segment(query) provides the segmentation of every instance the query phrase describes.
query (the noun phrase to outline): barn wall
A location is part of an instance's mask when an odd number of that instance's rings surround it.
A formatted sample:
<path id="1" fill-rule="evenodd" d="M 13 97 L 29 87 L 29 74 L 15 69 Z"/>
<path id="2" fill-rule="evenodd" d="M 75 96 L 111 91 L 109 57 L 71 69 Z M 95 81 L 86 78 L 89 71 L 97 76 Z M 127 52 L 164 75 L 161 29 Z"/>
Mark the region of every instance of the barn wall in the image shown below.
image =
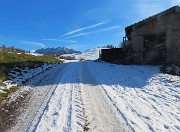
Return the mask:
<path id="1" fill-rule="evenodd" d="M 141 36 L 135 35 L 137 36 L 132 37 L 132 43 L 133 43 L 131 47 L 131 57 L 132 63 L 139 64 L 143 63 L 143 50 L 142 52 L 143 48 L 143 37 Z"/>
<path id="2" fill-rule="evenodd" d="M 101 56 L 100 54 L 101 60 L 112 63 L 118 63 L 116 64 L 121 63 L 125 64 L 129 63 L 128 54 L 128 50 L 126 49 L 118 48 L 115 48 L 111 49 L 101 49 Z"/>
<path id="3" fill-rule="evenodd" d="M 145 60 L 144 62 L 143 59 L 143 36 L 148 35 L 155 35 L 166 34 L 166 63 L 174 63 L 180 65 L 180 12 L 176 12 L 178 13 L 174 13 L 168 14 L 162 17 L 160 16 L 158 16 L 158 20 L 152 20 L 148 21 L 141 25 L 135 24 L 136 25 L 132 26 L 131 37 L 131 53 L 133 62 L 140 64 L 146 64 Z"/>
<path id="4" fill-rule="evenodd" d="M 169 63 L 173 63 L 179 65 L 180 65 L 180 31 L 178 31 L 168 30 L 167 33 L 166 48 L 166 62 Z"/>

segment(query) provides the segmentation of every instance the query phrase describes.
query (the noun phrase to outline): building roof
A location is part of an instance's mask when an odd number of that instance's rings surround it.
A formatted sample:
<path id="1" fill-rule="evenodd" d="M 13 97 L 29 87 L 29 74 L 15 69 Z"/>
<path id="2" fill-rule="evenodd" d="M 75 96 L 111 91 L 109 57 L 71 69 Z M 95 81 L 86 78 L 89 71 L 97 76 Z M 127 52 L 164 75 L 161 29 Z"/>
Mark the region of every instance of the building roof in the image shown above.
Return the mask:
<path id="1" fill-rule="evenodd" d="M 168 14 L 179 12 L 180 12 L 180 7 L 179 6 L 175 6 L 173 7 L 172 7 L 166 10 L 155 15 L 149 17 L 143 20 L 138 22 L 126 27 L 125 29 L 127 37 L 128 36 L 129 36 L 132 29 L 133 28 L 134 28 L 138 27 L 150 21 L 157 20 L 162 17 L 166 16 Z"/>

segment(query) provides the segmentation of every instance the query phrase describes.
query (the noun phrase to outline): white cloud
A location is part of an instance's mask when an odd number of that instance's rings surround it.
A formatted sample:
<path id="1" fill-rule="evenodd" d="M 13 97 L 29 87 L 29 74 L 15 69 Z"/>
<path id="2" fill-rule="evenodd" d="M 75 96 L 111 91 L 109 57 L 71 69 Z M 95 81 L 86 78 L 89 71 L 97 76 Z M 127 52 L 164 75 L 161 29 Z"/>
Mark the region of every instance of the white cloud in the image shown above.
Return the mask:
<path id="1" fill-rule="evenodd" d="M 167 0 L 164 1 L 164 2 L 161 0 L 152 1 L 150 0 L 138 0 L 136 5 L 135 5 L 140 17 L 140 19 L 143 19 L 149 17 L 158 13 L 168 8 L 168 6 L 166 4 Z"/>
<path id="2" fill-rule="evenodd" d="M 74 35 L 64 38 L 65 39 L 67 39 L 77 37 L 83 36 L 93 33 L 91 32 L 84 32 L 86 33 L 82 33 Z"/>
<path id="3" fill-rule="evenodd" d="M 41 39 L 47 41 L 52 41 L 65 42 L 73 43 L 77 43 L 77 41 L 72 40 L 68 40 L 60 39 L 62 40 L 58 39 Z"/>
<path id="4" fill-rule="evenodd" d="M 120 28 L 122 26 L 111 26 L 113 27 L 109 27 L 95 31 L 82 33 L 70 36 L 65 38 L 66 39 L 77 37 L 81 36 L 85 36 L 89 34 L 100 33 L 100 32 L 104 32 L 116 29 Z"/>
<path id="5" fill-rule="evenodd" d="M 120 28 L 122 26 L 113 26 L 111 27 L 106 28 L 96 31 L 94 32 L 96 33 L 103 32 L 112 30 Z"/>
<path id="6" fill-rule="evenodd" d="M 170 0 L 171 4 L 174 6 L 175 5 L 179 5 L 180 7 L 180 0 Z"/>
<path id="7" fill-rule="evenodd" d="M 17 42 L 19 42 L 25 44 L 33 45 L 43 47 L 44 49 L 45 45 L 42 43 L 38 42 L 34 42 L 21 40 Z"/>
<path id="8" fill-rule="evenodd" d="M 42 43 L 38 42 L 34 42 L 22 40 L 15 40 L 1 36 L 0 35 L 0 39 L 3 43 L 3 44 L 11 46 L 11 45 L 16 46 L 20 45 L 18 44 L 20 43 L 26 45 L 32 45 L 42 47 L 44 48 L 46 46 Z"/>
<path id="9" fill-rule="evenodd" d="M 65 35 L 59 36 L 61 37 L 68 36 L 66 35 L 71 35 L 84 30 L 95 28 L 105 24 L 109 22 L 110 21 L 106 21 L 99 23 L 85 27 L 74 30 L 64 34 Z"/>
<path id="10" fill-rule="evenodd" d="M 57 39 L 43 39 L 41 40 L 50 41 L 60 41 Z"/>

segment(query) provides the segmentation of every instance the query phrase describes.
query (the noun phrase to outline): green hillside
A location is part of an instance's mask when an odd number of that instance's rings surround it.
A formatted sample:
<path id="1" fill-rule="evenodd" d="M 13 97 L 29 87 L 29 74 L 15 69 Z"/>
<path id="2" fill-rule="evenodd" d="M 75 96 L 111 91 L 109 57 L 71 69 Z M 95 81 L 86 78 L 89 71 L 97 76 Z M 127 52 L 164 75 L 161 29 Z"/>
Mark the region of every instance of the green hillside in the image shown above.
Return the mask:
<path id="1" fill-rule="evenodd" d="M 19 52 L 19 51 L 6 48 L 0 48 L 0 63 L 10 63 L 25 62 L 31 61 L 36 62 L 43 62 L 56 63 L 60 63 L 61 61 L 52 56 L 36 56 L 24 53 L 25 52 Z"/>

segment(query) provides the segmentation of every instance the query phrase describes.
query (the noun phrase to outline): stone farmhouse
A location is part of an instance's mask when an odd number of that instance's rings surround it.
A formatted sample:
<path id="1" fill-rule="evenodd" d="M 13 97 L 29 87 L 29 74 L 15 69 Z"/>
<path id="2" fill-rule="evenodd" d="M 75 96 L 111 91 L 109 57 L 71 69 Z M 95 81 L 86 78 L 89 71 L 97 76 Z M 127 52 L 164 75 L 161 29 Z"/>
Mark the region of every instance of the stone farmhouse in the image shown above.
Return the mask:
<path id="1" fill-rule="evenodd" d="M 179 6 L 175 6 L 171 8 L 153 16 L 129 26 L 125 28 L 126 35 L 127 36 L 123 38 L 124 43 L 128 41 L 130 50 L 130 54 L 129 55 L 131 59 L 130 61 L 133 63 L 139 64 L 160 63 L 171 63 L 175 64 L 180 65 L 180 8 Z"/>
<path id="2" fill-rule="evenodd" d="M 103 50 L 100 52 L 102 53 L 101 58 L 105 60 L 110 60 L 111 62 L 131 64 L 162 64 L 166 63 L 175 64 L 180 66 L 180 8 L 179 6 L 175 6 L 155 15 L 145 19 L 141 21 L 131 25 L 125 28 L 126 37 L 123 38 L 123 41 L 124 45 L 122 49 L 116 50 L 116 52 L 113 52 L 113 48 L 108 50 L 112 50 L 112 52 Z M 108 54 L 106 53 L 111 53 L 112 57 Z M 113 59 L 115 58 L 116 60 Z"/>

